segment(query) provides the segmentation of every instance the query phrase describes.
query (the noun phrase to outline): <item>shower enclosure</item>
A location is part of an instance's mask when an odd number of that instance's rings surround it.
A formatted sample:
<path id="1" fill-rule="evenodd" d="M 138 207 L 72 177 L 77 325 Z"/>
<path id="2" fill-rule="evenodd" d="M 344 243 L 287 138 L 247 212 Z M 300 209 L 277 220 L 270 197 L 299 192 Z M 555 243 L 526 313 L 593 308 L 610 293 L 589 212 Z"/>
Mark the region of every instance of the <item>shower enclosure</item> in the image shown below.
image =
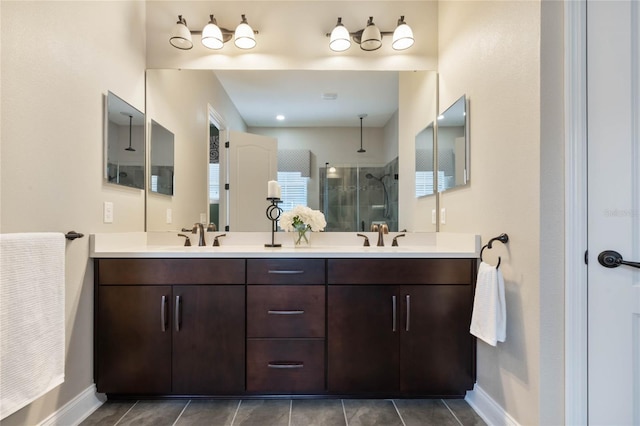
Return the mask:
<path id="1" fill-rule="evenodd" d="M 398 231 L 398 157 L 383 166 L 361 166 L 325 167 L 320 169 L 320 206 L 325 216 L 327 222 L 326 231 L 337 232 L 370 231 L 372 224 L 386 223 L 390 231 Z"/>

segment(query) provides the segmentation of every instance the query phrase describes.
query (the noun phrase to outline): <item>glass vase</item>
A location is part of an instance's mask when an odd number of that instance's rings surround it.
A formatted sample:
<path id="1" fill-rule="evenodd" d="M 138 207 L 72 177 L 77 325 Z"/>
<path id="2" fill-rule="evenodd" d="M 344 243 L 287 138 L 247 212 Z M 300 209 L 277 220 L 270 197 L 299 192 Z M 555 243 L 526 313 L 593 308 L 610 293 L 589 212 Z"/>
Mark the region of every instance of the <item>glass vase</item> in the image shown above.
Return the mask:
<path id="1" fill-rule="evenodd" d="M 294 247 L 299 248 L 309 247 L 311 243 L 311 236 L 312 232 L 310 227 L 306 225 L 296 227 L 292 233 L 293 237 Z"/>

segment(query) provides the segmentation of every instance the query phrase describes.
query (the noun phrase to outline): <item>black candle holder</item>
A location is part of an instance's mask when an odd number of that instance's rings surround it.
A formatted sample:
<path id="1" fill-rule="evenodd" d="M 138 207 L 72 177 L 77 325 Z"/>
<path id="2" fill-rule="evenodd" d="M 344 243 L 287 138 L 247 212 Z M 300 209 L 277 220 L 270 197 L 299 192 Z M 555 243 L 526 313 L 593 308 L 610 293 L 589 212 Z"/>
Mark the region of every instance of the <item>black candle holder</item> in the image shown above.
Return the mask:
<path id="1" fill-rule="evenodd" d="M 281 247 L 281 244 L 276 244 L 274 240 L 277 229 L 277 222 L 283 210 L 277 205 L 281 202 L 281 198 L 268 197 L 267 200 L 272 204 L 266 208 L 266 215 L 268 219 L 272 221 L 271 238 L 271 244 L 265 244 L 265 247 Z"/>

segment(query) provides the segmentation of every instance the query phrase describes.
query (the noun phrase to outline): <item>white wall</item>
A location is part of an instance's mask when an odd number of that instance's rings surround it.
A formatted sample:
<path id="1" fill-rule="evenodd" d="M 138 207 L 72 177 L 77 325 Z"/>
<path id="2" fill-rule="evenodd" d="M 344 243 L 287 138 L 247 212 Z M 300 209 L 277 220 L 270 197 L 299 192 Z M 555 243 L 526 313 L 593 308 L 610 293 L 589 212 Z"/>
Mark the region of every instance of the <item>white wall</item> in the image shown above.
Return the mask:
<path id="1" fill-rule="evenodd" d="M 432 210 L 436 209 L 436 195 L 415 199 L 415 136 L 430 123 L 436 120 L 438 75 L 434 72 L 423 71 L 415 72 L 401 72 L 399 80 L 399 164 L 400 174 L 399 179 L 402 184 L 399 188 L 399 229 L 406 229 L 411 232 L 436 232 L 436 225 L 431 222 Z"/>
<path id="2" fill-rule="evenodd" d="M 111 185 L 103 182 L 103 107 L 105 94 L 110 90 L 140 110 L 144 111 L 145 23 L 145 3 L 136 1 L 59 2 L 55 1 L 29 2 L 3 0 L 0 4 L 2 49 L 1 54 L 1 118 L 2 140 L 0 163 L 0 229 L 1 233 L 40 231 L 76 231 L 84 233 L 85 238 L 66 243 L 66 366 L 65 383 L 2 421 L 3 426 L 37 424 L 93 384 L 93 266 L 88 257 L 89 233 L 144 230 L 144 192 L 139 190 Z M 102 206 L 104 201 L 114 202 L 114 224 L 102 224 Z"/>
<path id="3" fill-rule="evenodd" d="M 175 134 L 175 178 L 174 197 L 167 196 L 153 193 L 149 194 L 147 204 L 147 229 L 152 231 L 171 230 L 179 230 L 200 221 L 200 213 L 209 213 L 208 186 L 209 143 L 209 105 L 224 119 L 226 129 L 245 131 L 247 127 L 212 71 L 199 70 L 147 70 L 147 121 L 153 119 Z M 166 224 L 166 209 L 172 209 L 172 224 Z"/>
<path id="4" fill-rule="evenodd" d="M 446 208 L 447 224 L 441 226 L 441 231 L 480 232 L 484 243 L 503 232 L 509 233 L 510 241 L 505 247 L 498 242 L 493 250 L 485 251 L 486 261 L 495 264 L 498 255 L 502 257 L 501 269 L 505 277 L 507 310 L 507 341 L 494 347 L 478 341 L 478 385 L 520 424 L 562 424 L 562 398 L 563 392 L 562 297 L 553 301 L 552 296 L 562 294 L 562 147 L 562 80 L 561 76 L 562 62 L 562 3 L 552 6 L 539 1 L 487 2 L 462 1 L 439 3 L 439 59 L 441 108 L 452 103 L 465 93 L 470 103 L 471 174 L 469 187 L 445 192 L 441 197 L 441 207 Z M 546 85 L 542 86 L 541 65 L 541 36 L 548 30 L 546 48 L 553 47 L 547 60 Z M 545 249 L 541 244 L 543 235 L 557 257 L 550 266 L 540 262 Z M 550 10 L 544 27 L 542 19 L 542 3 Z M 540 90 L 548 88 L 554 92 L 543 98 Z"/>

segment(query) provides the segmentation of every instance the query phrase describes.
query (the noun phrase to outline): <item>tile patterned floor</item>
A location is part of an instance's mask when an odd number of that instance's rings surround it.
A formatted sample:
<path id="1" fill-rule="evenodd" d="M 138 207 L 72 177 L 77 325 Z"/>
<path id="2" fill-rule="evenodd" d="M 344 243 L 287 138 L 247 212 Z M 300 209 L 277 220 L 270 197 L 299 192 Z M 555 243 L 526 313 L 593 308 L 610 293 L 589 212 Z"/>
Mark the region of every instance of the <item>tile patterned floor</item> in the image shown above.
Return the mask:
<path id="1" fill-rule="evenodd" d="M 478 416 L 464 400 L 416 399 L 376 400 L 336 399 L 311 399 L 307 400 L 193 400 L 135 401 L 108 401 L 80 424 L 84 426 L 124 426 L 128 425 L 149 426 L 205 426 L 387 426 L 486 426 L 485 422 Z"/>

